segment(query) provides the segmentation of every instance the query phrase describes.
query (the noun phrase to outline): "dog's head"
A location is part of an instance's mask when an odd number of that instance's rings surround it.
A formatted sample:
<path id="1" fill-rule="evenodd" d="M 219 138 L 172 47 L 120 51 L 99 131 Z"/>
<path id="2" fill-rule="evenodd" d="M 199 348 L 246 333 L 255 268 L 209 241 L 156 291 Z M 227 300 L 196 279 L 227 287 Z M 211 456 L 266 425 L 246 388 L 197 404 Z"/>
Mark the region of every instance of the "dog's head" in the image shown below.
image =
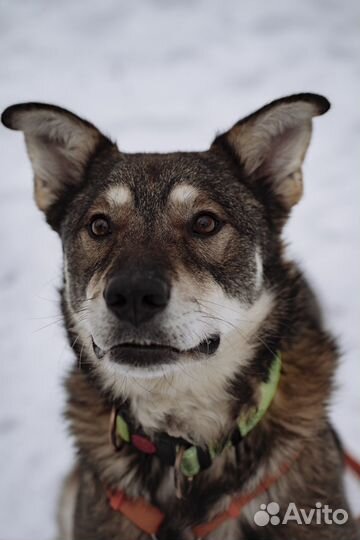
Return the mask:
<path id="1" fill-rule="evenodd" d="M 78 347 L 85 351 L 94 368 L 110 380 L 127 375 L 145 378 L 161 377 L 182 367 L 201 366 L 222 362 L 222 373 L 230 375 L 256 345 L 252 338 L 272 310 L 276 273 L 270 272 L 280 257 L 280 231 L 290 209 L 300 199 L 302 192 L 301 166 L 310 140 L 312 117 L 326 112 L 329 106 L 325 98 L 311 94 L 300 94 L 273 102 L 238 123 L 227 132 L 217 137 L 209 149 L 203 152 L 163 154 L 126 154 L 91 124 L 63 109 L 45 104 L 23 104 L 10 107 L 3 113 L 3 123 L 10 128 L 23 131 L 35 178 L 35 200 L 50 224 L 61 236 L 64 252 L 64 306 Z"/>

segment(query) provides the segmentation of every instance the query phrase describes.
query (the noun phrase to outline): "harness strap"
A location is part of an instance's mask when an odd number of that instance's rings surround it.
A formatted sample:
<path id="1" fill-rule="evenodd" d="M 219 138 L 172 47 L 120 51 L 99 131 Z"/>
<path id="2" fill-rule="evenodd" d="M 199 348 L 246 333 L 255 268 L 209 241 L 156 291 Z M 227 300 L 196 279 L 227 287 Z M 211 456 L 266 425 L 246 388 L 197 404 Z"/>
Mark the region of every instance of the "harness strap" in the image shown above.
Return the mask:
<path id="1" fill-rule="evenodd" d="M 109 490 L 107 494 L 111 508 L 116 511 L 120 512 L 135 525 L 144 532 L 155 538 L 165 518 L 165 514 L 158 508 L 147 501 L 143 498 L 139 498 L 135 500 L 127 498 L 125 493 L 120 490 Z M 199 540 L 205 538 L 228 520 L 238 518 L 243 508 L 256 498 L 266 491 L 274 484 L 289 470 L 291 463 L 287 463 L 282 466 L 277 474 L 266 477 L 252 492 L 233 498 L 227 510 L 216 515 L 212 520 L 207 523 L 200 524 L 192 528 L 195 538 Z"/>
<path id="2" fill-rule="evenodd" d="M 130 521 L 140 529 L 150 535 L 155 535 L 158 531 L 163 521 L 165 516 L 163 512 L 155 506 L 147 502 L 144 498 L 135 499 L 128 499 L 123 491 L 119 490 L 108 490 L 108 498 L 112 509 L 120 512 Z"/>
<path id="3" fill-rule="evenodd" d="M 119 490 L 108 490 L 107 494 L 111 508 L 116 511 L 120 512 L 135 525 L 141 530 L 156 540 L 156 535 L 164 521 L 165 515 L 159 508 L 147 502 L 144 498 L 135 499 L 128 499 L 123 491 Z M 192 531 L 197 540 L 201 540 L 217 529 L 228 520 L 238 518 L 243 508 L 266 491 L 284 475 L 288 472 L 293 462 L 283 464 L 277 475 L 271 475 L 267 477 L 251 492 L 234 498 L 230 504 L 228 509 L 216 515 L 210 522 L 198 525 L 193 527 Z M 347 466 L 351 469 L 360 477 L 360 463 L 346 452 L 345 459 Z M 293 461 L 299 457 L 297 455 Z"/>

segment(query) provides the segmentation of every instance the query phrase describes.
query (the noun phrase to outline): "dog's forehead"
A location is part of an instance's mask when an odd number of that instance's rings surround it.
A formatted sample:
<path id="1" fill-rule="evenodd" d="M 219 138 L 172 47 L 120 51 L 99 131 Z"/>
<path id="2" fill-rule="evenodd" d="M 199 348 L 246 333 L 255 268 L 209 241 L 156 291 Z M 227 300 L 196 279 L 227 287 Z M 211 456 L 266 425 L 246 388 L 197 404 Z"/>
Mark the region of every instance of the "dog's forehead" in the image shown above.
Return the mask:
<path id="1" fill-rule="evenodd" d="M 118 182 L 110 185 L 104 191 L 103 195 L 107 202 L 112 207 L 120 207 L 130 204 L 134 205 L 138 198 L 134 196 L 136 191 L 136 187 L 132 189 L 130 186 L 122 182 Z M 168 202 L 177 205 L 189 204 L 194 203 L 201 193 L 200 189 L 184 180 L 184 181 L 173 184 L 166 190 Z M 153 189 L 147 189 L 148 193 L 161 195 L 161 190 Z"/>
<path id="2" fill-rule="evenodd" d="M 199 158 L 197 154 L 180 154 L 135 155 L 129 155 L 115 163 L 105 183 L 101 186 L 99 194 L 112 207 L 119 207 L 127 205 L 131 205 L 140 209 L 144 206 L 153 208 L 158 207 L 162 208 L 169 203 L 176 205 L 189 204 L 193 203 L 201 193 L 205 198 L 207 190 L 203 188 L 210 183 L 213 175 L 213 169 L 209 167 L 205 160 Z"/>

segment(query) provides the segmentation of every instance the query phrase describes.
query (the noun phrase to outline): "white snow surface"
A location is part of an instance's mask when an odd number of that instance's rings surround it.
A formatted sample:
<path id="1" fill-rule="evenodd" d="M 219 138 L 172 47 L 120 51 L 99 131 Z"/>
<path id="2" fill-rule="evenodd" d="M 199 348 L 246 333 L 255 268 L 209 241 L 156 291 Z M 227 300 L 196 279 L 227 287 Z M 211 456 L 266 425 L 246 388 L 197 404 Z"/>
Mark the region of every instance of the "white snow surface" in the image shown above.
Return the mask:
<path id="1" fill-rule="evenodd" d="M 351 0 L 263 0 L 141 1 L 101 0 L 51 2 L 43 0 L 3 0 L 0 5 L 0 107 L 23 101 L 42 101 L 62 105 L 91 120 L 128 151 L 158 151 L 206 149 L 216 132 L 227 129 L 236 120 L 275 98 L 303 91 L 323 93 L 333 102 L 331 112 L 315 121 L 313 139 L 305 164 L 305 197 L 294 211 L 286 232 L 291 254 L 302 266 L 320 296 L 328 325 L 339 339 L 342 351 L 337 390 L 332 402 L 332 418 L 347 448 L 360 458 L 360 380 L 359 210 L 360 192 L 358 150 L 360 123 L 359 110 L 359 3 Z M 32 175 L 21 134 L 1 128 L 0 193 L 0 216 L 5 220 L 0 229 L 0 349 L 0 433 L 1 439 L 0 480 L 0 540 L 42 540 L 54 537 L 56 500 L 60 482 L 71 463 L 73 450 L 61 417 L 65 399 L 62 381 L 73 360 L 60 322 L 57 289 L 61 272 L 61 246 L 55 233 L 50 230 L 32 200 Z M 354 479 L 346 482 L 355 511 L 360 512 L 360 491 Z"/>

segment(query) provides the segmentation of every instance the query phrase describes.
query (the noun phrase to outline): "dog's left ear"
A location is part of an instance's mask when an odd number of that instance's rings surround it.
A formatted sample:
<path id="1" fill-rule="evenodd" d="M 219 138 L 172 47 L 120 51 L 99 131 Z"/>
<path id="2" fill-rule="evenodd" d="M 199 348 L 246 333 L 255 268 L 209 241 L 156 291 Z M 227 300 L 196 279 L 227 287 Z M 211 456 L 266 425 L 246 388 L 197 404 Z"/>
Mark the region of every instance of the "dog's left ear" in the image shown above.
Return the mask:
<path id="1" fill-rule="evenodd" d="M 229 131 L 217 137 L 214 142 L 212 148 L 221 146 L 232 154 L 241 165 L 245 176 L 252 182 L 265 182 L 286 212 L 299 201 L 303 192 L 301 167 L 310 141 L 312 128 L 312 117 L 324 114 L 331 105 L 325 97 L 314 94 L 299 94 L 276 100 L 235 124 Z"/>
<path id="2" fill-rule="evenodd" d="M 35 199 L 38 206 L 46 215 L 48 219 L 54 208 L 61 206 L 62 197 L 71 189 L 79 185 L 84 179 L 84 173 L 88 164 L 100 146 L 106 144 L 112 145 L 111 141 L 101 134 L 99 130 L 89 122 L 66 110 L 56 106 L 42 103 L 24 103 L 8 107 L 2 115 L 2 121 L 5 126 L 11 129 L 23 131 L 28 152 L 34 173 L 35 193 Z"/>

